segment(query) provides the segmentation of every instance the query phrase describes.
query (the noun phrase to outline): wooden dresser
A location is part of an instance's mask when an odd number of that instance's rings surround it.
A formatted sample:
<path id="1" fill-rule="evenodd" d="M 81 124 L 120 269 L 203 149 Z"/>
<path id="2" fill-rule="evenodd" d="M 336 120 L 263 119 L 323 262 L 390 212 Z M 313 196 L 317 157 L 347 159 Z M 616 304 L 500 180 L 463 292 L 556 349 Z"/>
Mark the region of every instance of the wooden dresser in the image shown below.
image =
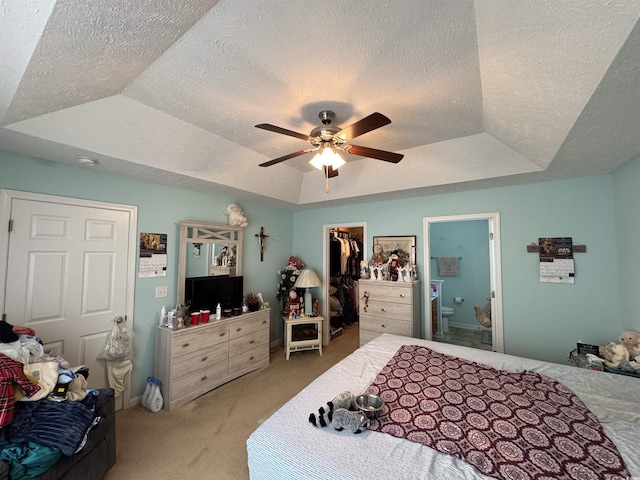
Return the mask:
<path id="1" fill-rule="evenodd" d="M 164 409 L 169 410 L 179 407 L 221 385 L 242 375 L 269 366 L 270 309 L 265 309 L 219 320 L 210 320 L 209 323 L 177 330 L 172 330 L 165 327 L 157 327 L 156 336 L 154 375 L 161 383 L 161 390 L 164 400 Z"/>
<path id="2" fill-rule="evenodd" d="M 419 281 L 409 282 L 376 281 L 366 280 L 360 280 L 360 306 L 359 310 L 360 342 L 361 346 L 382 333 L 388 333 L 420 338 L 420 298 Z"/>

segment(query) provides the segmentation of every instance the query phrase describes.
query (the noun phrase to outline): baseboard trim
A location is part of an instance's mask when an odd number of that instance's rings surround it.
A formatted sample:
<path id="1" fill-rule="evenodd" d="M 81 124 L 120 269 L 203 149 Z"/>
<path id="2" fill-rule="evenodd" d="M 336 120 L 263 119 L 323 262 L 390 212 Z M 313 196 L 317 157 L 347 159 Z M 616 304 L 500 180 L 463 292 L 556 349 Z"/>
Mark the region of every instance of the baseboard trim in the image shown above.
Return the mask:
<path id="1" fill-rule="evenodd" d="M 478 331 L 491 331 L 492 329 L 488 329 L 479 325 L 473 325 L 465 323 L 450 322 L 449 325 L 450 328 L 453 327 L 465 330 Z"/>

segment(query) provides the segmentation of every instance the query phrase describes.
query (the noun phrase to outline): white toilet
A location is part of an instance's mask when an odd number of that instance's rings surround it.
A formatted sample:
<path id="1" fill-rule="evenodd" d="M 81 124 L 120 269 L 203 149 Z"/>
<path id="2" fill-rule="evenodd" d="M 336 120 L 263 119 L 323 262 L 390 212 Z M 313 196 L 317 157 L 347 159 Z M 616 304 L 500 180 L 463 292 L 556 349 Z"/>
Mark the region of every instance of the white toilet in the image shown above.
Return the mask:
<path id="1" fill-rule="evenodd" d="M 442 332 L 446 334 L 449 330 L 449 317 L 451 317 L 455 312 L 453 308 L 451 307 L 443 306 L 441 307 L 442 325 Z"/>

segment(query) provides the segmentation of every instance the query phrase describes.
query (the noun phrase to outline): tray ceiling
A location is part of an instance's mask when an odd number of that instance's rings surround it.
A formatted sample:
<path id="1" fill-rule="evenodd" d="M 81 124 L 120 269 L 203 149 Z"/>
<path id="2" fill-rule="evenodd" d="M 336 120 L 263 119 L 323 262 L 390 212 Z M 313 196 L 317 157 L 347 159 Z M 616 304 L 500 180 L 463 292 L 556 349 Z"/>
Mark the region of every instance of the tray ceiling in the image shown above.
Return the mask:
<path id="1" fill-rule="evenodd" d="M 477 1 L 407 0 L 362 2 L 351 0 L 257 2 L 253 0 L 157 0 L 149 3 L 126 0 L 31 0 L 5 3 L 0 17 L 2 72 L 0 87 L 0 148 L 58 162 L 77 164 L 77 155 L 90 155 L 98 160 L 97 169 L 160 183 L 232 195 L 236 199 L 260 199 L 286 208 L 299 208 L 610 173 L 640 153 L 640 2 L 634 1 L 581 0 Z M 326 194 L 323 173 L 308 165 L 310 154 L 267 168 L 257 167 L 260 163 L 310 146 L 305 141 L 254 128 L 257 123 L 268 123 L 306 134 L 319 124 L 318 112 L 327 109 L 335 111 L 337 125 L 348 125 L 376 111 L 387 115 L 393 123 L 359 137 L 354 143 L 405 154 L 398 165 L 349 155 L 338 177 L 329 180 L 330 191 Z"/>

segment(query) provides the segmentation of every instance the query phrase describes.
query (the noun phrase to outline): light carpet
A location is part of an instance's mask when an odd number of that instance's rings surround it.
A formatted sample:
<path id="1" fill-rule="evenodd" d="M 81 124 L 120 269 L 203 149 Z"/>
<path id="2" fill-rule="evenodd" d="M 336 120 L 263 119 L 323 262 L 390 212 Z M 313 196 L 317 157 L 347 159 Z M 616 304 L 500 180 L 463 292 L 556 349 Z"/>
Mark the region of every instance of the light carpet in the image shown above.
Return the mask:
<path id="1" fill-rule="evenodd" d="M 232 381 L 171 412 L 152 413 L 139 405 L 116 413 L 116 463 L 106 476 L 106 480 L 161 479 L 165 480 L 234 479 L 248 479 L 246 440 L 261 423 L 320 374 L 351 353 L 359 346 L 358 324 L 343 328 L 343 334 L 333 339 L 320 356 L 317 351 L 293 352 L 287 362 L 283 348 L 271 352 L 270 366 Z M 318 399 L 318 406 L 331 399 Z M 311 413 L 317 406 L 310 406 Z"/>

